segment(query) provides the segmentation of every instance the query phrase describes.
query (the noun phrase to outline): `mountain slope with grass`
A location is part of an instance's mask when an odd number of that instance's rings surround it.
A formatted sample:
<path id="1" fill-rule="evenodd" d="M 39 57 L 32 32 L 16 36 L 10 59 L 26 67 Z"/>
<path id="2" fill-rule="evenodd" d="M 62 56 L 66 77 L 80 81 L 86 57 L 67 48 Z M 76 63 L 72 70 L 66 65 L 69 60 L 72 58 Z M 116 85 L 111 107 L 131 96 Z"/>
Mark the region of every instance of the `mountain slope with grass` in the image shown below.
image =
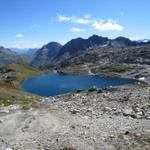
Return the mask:
<path id="1" fill-rule="evenodd" d="M 20 84 L 29 76 L 34 75 L 39 75 L 41 72 L 32 68 L 29 67 L 25 65 L 17 64 L 11 64 L 7 65 L 1 64 L 0 67 L 0 106 L 6 106 L 12 104 L 32 104 L 38 101 L 39 97 L 25 92 L 20 88 Z"/>

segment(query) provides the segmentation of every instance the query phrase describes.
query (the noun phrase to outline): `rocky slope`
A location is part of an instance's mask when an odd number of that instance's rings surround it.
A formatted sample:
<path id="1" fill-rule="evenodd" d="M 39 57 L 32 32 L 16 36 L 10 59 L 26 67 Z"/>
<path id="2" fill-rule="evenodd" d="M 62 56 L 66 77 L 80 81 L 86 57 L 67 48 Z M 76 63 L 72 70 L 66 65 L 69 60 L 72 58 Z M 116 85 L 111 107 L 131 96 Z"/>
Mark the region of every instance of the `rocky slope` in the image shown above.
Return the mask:
<path id="1" fill-rule="evenodd" d="M 126 150 L 149 150 L 150 144 L 150 94 L 150 78 L 146 78 L 147 83 L 143 83 L 103 89 L 91 89 L 88 91 L 77 91 L 77 92 L 54 97 L 42 98 L 42 101 L 36 102 L 33 107 L 32 105 L 27 105 L 13 104 L 6 107 L 0 107 L 0 149 L 19 150 L 43 149 L 60 150 L 119 150 L 117 149 Z M 130 78 L 133 74 L 133 72 L 142 74 L 143 65 L 137 65 L 138 68 L 134 67 L 125 75 Z M 125 68 L 126 67 L 119 66 L 110 69 L 117 70 L 123 77 Z M 149 65 L 144 65 L 147 70 L 144 74 L 148 76 Z M 7 72 L 3 68 L 3 72 Z"/>
<path id="2" fill-rule="evenodd" d="M 125 47 L 130 49 L 130 47 L 135 46 L 142 46 L 150 44 L 150 43 L 148 40 L 147 42 L 131 41 L 130 39 L 123 37 L 119 37 L 115 39 L 110 39 L 106 37 L 102 37 L 97 35 L 93 35 L 87 39 L 79 38 L 73 39 L 62 46 L 60 44 L 52 42 L 42 47 L 35 55 L 31 64 L 32 65 L 38 67 L 39 67 L 41 63 L 41 68 L 47 68 L 50 66 L 52 66 L 57 63 L 61 61 L 64 61 L 74 57 L 80 57 L 80 55 L 89 51 L 89 49 L 92 51 L 98 50 L 99 52 L 100 54 L 101 50 L 98 49 L 100 49 L 104 48 L 105 49 L 107 53 L 107 49 L 116 49 L 123 48 Z"/>
<path id="3" fill-rule="evenodd" d="M 78 73 L 79 72 L 94 74 L 100 75 L 111 76 L 123 76 L 127 77 L 136 78 L 144 77 L 149 80 L 150 68 L 149 70 L 150 58 L 150 45 L 146 45 L 144 46 L 139 46 L 121 47 L 113 48 L 115 47 L 105 48 L 94 48 L 89 49 L 85 52 L 77 56 L 64 60 L 60 61 L 62 62 L 55 63 L 54 68 L 62 72 Z"/>
<path id="4" fill-rule="evenodd" d="M 91 46 L 94 47 L 92 46 L 102 45 L 106 45 L 108 41 L 108 38 L 98 37 L 100 36 L 94 35 L 93 36 L 88 38 L 89 39 L 84 39 L 80 38 L 74 39 L 65 44 L 60 51 L 56 57 L 56 59 L 60 59 L 60 58 L 62 59 L 71 57 L 77 55 L 77 54 L 82 52 L 83 51 L 84 51 Z"/>
<path id="5" fill-rule="evenodd" d="M 62 46 L 58 43 L 56 42 L 52 42 L 48 43 L 47 45 L 45 45 L 34 54 L 33 59 L 31 63 L 32 66 L 40 68 L 45 68 L 45 66 L 48 66 L 46 65 L 51 63 L 51 62 L 56 56 L 59 52 Z"/>
<path id="6" fill-rule="evenodd" d="M 53 97 L 43 98 L 32 105 L 29 103 L 25 104 L 19 103 L 16 104 L 12 103 L 8 106 L 1 105 L 0 110 L 0 149 L 9 150 L 30 150 L 34 149 L 36 150 L 40 149 L 49 150 L 149 150 L 150 144 L 150 63 L 150 48 L 149 43 L 137 45 L 130 45 L 130 41 L 126 38 L 122 44 L 122 37 L 116 40 L 120 42 L 119 43 L 113 40 L 112 45 L 94 46 L 88 48 L 84 51 L 78 51 L 73 57 L 66 57 L 67 51 L 60 56 L 68 59 L 61 59 L 50 66 L 52 69 L 68 73 L 84 73 L 109 76 L 122 76 L 132 78 L 144 79 L 144 82 L 138 82 L 140 83 L 125 86 L 102 89 L 96 89 L 94 88 L 87 91 L 79 91 L 64 95 Z M 9 71 L 2 68 L 1 76 L 5 79 L 3 75 Z M 129 46 L 120 46 L 126 44 Z M 16 98 L 13 94 L 13 100 Z M 32 97 L 29 98 L 31 102 Z M 1 89 L 0 92 L 4 93 Z M 23 97 L 27 98 L 24 94 Z"/>
<path id="7" fill-rule="evenodd" d="M 132 85 L 128 86 L 124 86 L 119 88 L 116 87 L 108 89 L 77 93 L 54 97 L 44 98 L 43 101 L 38 104 L 35 109 L 29 107 L 25 112 L 19 105 L 5 107 L 0 109 L 0 148 L 3 149 L 28 150 L 32 149 L 63 150 L 119 150 L 117 149 L 126 150 L 149 150 L 150 144 L 150 104 L 150 95 L 149 97 L 150 88 L 145 85 Z"/>
<path id="8" fill-rule="evenodd" d="M 119 37 L 115 39 L 108 39 L 107 37 L 103 37 L 96 35 L 94 35 L 88 38 L 89 39 L 84 39 L 80 38 L 74 39 L 70 41 L 63 46 L 60 51 L 56 57 L 56 59 L 73 57 L 74 56 L 79 54 L 89 49 L 90 48 L 94 48 L 92 49 L 99 47 L 108 47 L 106 48 L 112 47 L 119 48 L 117 47 L 121 47 L 138 46 L 145 45 L 149 43 L 150 42 L 141 42 L 131 41 L 130 39 L 123 37 Z"/>

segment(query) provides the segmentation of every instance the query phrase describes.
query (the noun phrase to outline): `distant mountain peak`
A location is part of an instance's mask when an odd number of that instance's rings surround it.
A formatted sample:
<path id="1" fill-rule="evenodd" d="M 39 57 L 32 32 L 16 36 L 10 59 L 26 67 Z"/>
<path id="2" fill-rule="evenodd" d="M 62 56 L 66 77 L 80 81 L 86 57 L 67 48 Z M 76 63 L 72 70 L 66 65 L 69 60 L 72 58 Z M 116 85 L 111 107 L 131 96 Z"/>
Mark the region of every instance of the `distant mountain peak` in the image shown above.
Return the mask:
<path id="1" fill-rule="evenodd" d="M 43 47 L 46 47 L 56 45 L 62 45 L 60 43 L 53 41 L 51 42 L 50 42 L 44 45 Z"/>
<path id="2" fill-rule="evenodd" d="M 120 36 L 116 38 L 113 40 L 124 41 L 126 40 L 127 41 L 132 41 L 130 39 L 122 36 Z"/>
<path id="3" fill-rule="evenodd" d="M 88 38 L 89 39 L 93 39 L 102 38 L 106 38 L 109 39 L 106 37 L 104 37 L 94 34 L 93 35 Z"/>
<path id="4" fill-rule="evenodd" d="M 49 43 L 43 46 L 43 47 L 38 50 L 37 50 L 31 63 L 32 66 L 39 67 L 46 65 L 51 62 L 54 58 L 59 52 L 62 46 L 60 43 L 56 42 L 49 42 Z"/>

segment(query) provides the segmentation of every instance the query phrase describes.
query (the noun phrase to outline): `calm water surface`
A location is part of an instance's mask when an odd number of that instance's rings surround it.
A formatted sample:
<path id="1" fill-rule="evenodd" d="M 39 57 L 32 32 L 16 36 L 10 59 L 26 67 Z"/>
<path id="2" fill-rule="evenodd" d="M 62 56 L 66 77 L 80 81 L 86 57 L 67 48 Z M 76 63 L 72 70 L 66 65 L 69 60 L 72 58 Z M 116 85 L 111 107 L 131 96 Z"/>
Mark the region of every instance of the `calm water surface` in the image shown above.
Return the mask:
<path id="1" fill-rule="evenodd" d="M 102 88 L 112 86 L 116 86 L 120 85 L 129 84 L 137 82 L 137 80 L 121 78 L 111 78 L 95 76 L 87 75 L 66 75 L 54 73 L 50 74 L 33 77 L 29 77 L 21 86 L 21 88 L 28 92 L 42 96 L 54 96 L 71 92 L 75 91 L 79 89 L 83 89 L 85 90 L 89 89 L 94 86 L 95 86 L 98 88 Z"/>

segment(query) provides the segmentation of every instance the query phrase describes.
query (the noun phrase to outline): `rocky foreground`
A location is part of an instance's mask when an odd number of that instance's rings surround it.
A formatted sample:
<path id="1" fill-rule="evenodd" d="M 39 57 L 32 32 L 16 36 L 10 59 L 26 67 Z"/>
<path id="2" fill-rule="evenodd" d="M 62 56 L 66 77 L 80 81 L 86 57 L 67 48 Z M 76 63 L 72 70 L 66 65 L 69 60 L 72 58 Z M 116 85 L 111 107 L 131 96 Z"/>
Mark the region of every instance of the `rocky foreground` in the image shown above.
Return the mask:
<path id="1" fill-rule="evenodd" d="M 54 150 L 150 150 L 150 89 L 149 85 L 141 84 L 136 84 L 134 85 L 130 85 L 106 89 L 92 90 L 69 94 L 61 96 L 45 98 L 33 108 L 29 106 L 23 107 L 19 105 L 12 105 L 8 107 L 0 108 L 0 149 L 5 150 Z"/>

